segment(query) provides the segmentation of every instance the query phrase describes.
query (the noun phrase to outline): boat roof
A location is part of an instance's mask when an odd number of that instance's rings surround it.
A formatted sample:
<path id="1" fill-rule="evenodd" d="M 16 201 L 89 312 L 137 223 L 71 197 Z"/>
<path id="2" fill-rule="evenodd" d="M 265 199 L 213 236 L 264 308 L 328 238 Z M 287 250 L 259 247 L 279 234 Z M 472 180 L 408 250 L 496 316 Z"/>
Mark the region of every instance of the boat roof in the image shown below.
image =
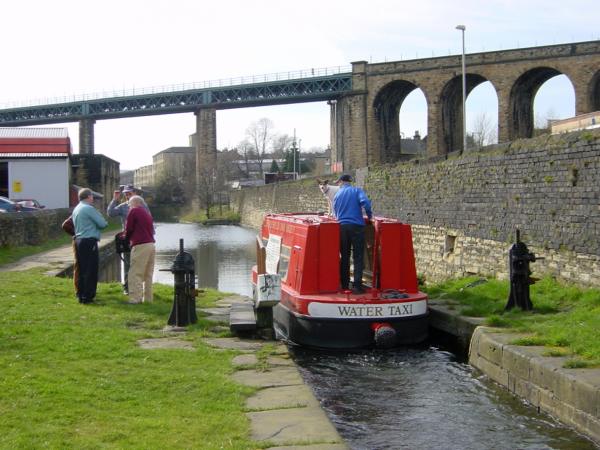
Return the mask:
<path id="1" fill-rule="evenodd" d="M 337 223 L 335 217 L 316 212 L 300 212 L 296 213 L 274 213 L 266 215 L 266 219 L 273 219 L 293 223 L 313 223 L 317 224 L 322 223 Z M 375 216 L 372 218 L 387 223 L 402 223 L 396 219 Z"/>

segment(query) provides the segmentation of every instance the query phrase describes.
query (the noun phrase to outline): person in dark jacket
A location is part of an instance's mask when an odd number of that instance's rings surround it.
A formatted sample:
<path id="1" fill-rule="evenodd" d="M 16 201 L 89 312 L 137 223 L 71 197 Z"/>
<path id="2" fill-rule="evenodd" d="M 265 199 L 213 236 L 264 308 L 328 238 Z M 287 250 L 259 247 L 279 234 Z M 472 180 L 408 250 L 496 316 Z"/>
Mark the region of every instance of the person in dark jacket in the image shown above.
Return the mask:
<path id="1" fill-rule="evenodd" d="M 135 195 L 129 199 L 129 212 L 127 216 L 125 228 L 125 236 L 129 240 L 131 249 L 131 260 L 129 274 L 129 289 L 130 303 L 153 302 L 153 294 L 152 283 L 155 259 L 155 250 L 154 227 L 153 220 L 142 197 Z"/>
<path id="2" fill-rule="evenodd" d="M 350 269 L 350 253 L 352 252 L 354 267 L 354 278 L 352 290 L 353 294 L 361 294 L 365 292 L 362 282 L 362 278 L 364 266 L 365 226 L 362 210 L 364 209 L 369 222 L 372 218 L 371 202 L 362 189 L 351 185 L 352 179 L 350 175 L 344 174 L 337 181 L 340 187 L 334 196 L 333 203 L 334 214 L 340 225 L 340 272 L 341 288 L 346 291 L 349 287 Z"/>
<path id="3" fill-rule="evenodd" d="M 122 190 L 115 190 L 113 198 L 107 208 L 107 213 L 109 217 L 119 217 L 124 231 L 126 220 L 129 210 L 129 206 L 128 202 L 131 197 L 136 194 L 135 189 L 132 185 L 127 185 Z M 127 251 L 122 254 L 124 279 L 123 280 L 123 290 L 125 295 L 128 295 L 128 276 L 130 268 L 130 252 Z M 121 193 L 125 196 L 125 201 L 120 203 Z"/>
<path id="4" fill-rule="evenodd" d="M 94 199 L 92 191 L 88 188 L 79 189 L 78 195 L 81 202 L 74 208 L 72 215 L 75 231 L 75 243 L 77 260 L 79 265 L 78 284 L 78 294 L 79 302 L 84 304 L 93 302 L 96 295 L 98 278 L 99 262 L 98 242 L 100 239 L 101 230 L 107 227 L 108 223 L 100 213 L 93 205 Z"/>

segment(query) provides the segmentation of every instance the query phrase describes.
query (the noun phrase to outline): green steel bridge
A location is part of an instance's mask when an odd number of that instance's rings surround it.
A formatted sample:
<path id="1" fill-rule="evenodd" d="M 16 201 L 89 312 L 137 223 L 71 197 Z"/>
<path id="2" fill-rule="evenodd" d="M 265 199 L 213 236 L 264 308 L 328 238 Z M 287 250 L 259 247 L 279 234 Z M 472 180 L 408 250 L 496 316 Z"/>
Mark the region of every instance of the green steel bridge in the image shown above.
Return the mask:
<path id="1" fill-rule="evenodd" d="M 352 90 L 352 76 L 350 67 L 335 67 L 295 72 L 289 72 L 187 84 L 127 90 L 116 93 L 87 94 L 76 97 L 35 101 L 25 106 L 0 106 L 0 126 L 26 126 L 57 123 L 75 122 L 88 119 L 96 120 L 191 112 L 204 108 L 225 109 L 283 104 L 330 100 L 335 99 Z"/>

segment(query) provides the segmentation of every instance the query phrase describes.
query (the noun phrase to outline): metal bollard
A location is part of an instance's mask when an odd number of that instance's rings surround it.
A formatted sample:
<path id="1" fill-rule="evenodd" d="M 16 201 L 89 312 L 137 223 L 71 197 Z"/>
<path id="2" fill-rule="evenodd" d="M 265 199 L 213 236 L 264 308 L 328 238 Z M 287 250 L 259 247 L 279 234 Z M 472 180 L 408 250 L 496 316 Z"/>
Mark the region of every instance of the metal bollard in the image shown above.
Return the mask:
<path id="1" fill-rule="evenodd" d="M 544 258 L 534 256 L 520 239 L 520 232 L 517 228 L 516 233 L 516 242 L 511 247 L 509 251 L 510 294 L 505 310 L 509 310 L 516 306 L 526 311 L 532 310 L 533 306 L 530 297 L 529 286 L 537 281 L 530 277 L 531 271 L 528 264 Z"/>
<path id="2" fill-rule="evenodd" d="M 168 321 L 168 325 L 179 327 L 183 327 L 197 322 L 195 298 L 197 294 L 195 287 L 195 263 L 194 259 L 190 253 L 184 251 L 183 239 L 180 239 L 180 249 L 173 262 L 170 269 L 160 269 L 164 271 L 171 271 L 174 275 L 174 300 L 172 310 Z"/>

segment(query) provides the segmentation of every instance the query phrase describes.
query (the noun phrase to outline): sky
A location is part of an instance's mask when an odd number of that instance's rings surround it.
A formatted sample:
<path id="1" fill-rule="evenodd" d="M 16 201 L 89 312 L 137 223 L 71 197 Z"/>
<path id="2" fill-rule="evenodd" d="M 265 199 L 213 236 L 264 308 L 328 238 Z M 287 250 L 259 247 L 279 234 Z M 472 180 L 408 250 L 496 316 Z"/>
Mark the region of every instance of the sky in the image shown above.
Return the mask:
<path id="1" fill-rule="evenodd" d="M 351 61 L 379 62 L 461 54 L 462 49 L 461 32 L 454 27 L 464 23 L 466 53 L 595 40 L 600 39 L 598 20 L 600 4 L 597 0 L 501 0 L 449 2 L 445 0 L 396 1 L 310 0 L 295 2 L 276 0 L 167 0 L 104 0 L 98 3 L 75 0 L 21 0 L 3 3 L 0 39 L 3 43 L 0 79 L 0 107 L 41 99 L 160 86 L 336 66 L 350 66 Z M 95 152 L 119 161 L 122 169 L 132 169 L 152 163 L 152 155 L 172 146 L 187 146 L 189 135 L 195 131 L 195 116 L 189 113 L 141 118 L 102 120 L 95 124 Z M 293 135 L 295 130 L 302 150 L 326 148 L 329 143 L 329 107 L 324 102 L 281 106 L 217 111 L 217 145 L 219 149 L 235 147 L 243 139 L 250 124 L 266 116 L 273 122 L 275 133 Z M 539 91 L 534 104 L 536 119 L 568 117 L 574 115 L 574 96 L 571 84 L 563 75 L 548 81 Z M 425 101 L 421 91 L 414 91 L 404 102 L 400 115 L 401 132 L 411 137 L 417 129 L 423 137 L 427 132 Z M 497 102 L 492 86 L 487 82 L 473 91 L 467 99 L 467 128 L 471 129 L 477 116 L 495 117 Z M 74 151 L 78 153 L 78 123 L 51 125 L 68 127 Z"/>

